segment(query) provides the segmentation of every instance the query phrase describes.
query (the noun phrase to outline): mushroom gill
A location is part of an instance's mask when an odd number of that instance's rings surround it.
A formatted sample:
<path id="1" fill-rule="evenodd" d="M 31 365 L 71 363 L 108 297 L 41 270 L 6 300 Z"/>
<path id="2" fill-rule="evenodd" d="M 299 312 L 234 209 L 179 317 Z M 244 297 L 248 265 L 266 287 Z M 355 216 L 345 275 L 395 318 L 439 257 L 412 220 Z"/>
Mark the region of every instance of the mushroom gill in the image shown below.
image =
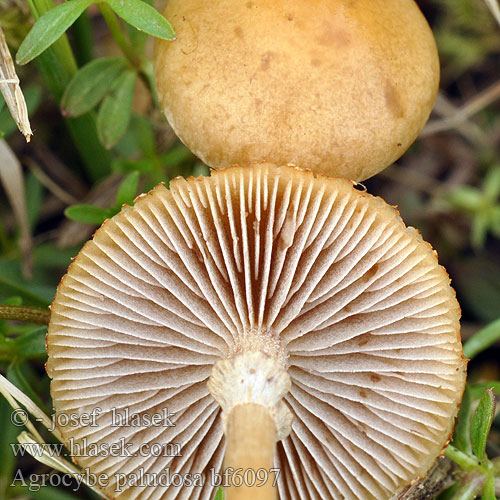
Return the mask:
<path id="1" fill-rule="evenodd" d="M 263 440 L 271 449 L 271 465 L 278 470 L 277 485 L 280 500 L 337 499 L 386 500 L 429 469 L 449 438 L 465 382 L 465 364 L 459 336 L 459 307 L 445 270 L 438 265 L 435 253 L 413 228 L 406 228 L 396 211 L 382 200 L 355 189 L 351 181 L 324 177 L 292 167 L 261 164 L 248 168 L 233 167 L 213 172 L 210 177 L 172 180 L 169 190 L 161 184 L 104 224 L 78 254 L 61 283 L 53 304 L 48 339 L 50 387 L 57 416 L 98 414 L 91 424 L 59 426 L 69 448 L 92 446 L 101 454 L 81 453 L 73 459 L 91 473 L 109 479 L 103 490 L 112 499 L 208 499 L 214 497 L 227 443 L 232 458 L 245 429 L 233 424 L 252 425 L 252 408 L 265 409 L 262 419 L 275 425 Z M 189 474 L 200 474 L 201 480 L 188 483 Z M 109 453 L 112 443 L 123 453 Z M 150 423 L 153 416 L 160 415 L 161 422 Z M 247 404 L 246 416 L 236 415 Z"/>

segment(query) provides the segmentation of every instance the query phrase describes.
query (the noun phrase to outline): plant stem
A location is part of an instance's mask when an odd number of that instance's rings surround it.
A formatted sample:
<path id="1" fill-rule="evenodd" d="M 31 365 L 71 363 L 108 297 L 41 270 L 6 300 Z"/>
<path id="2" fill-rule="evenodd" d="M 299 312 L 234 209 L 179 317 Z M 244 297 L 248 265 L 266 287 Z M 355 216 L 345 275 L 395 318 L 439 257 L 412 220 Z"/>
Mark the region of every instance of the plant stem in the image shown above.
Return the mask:
<path id="1" fill-rule="evenodd" d="M 82 66 L 91 61 L 94 57 L 94 49 L 93 45 L 91 24 L 86 11 L 85 10 L 72 26 L 72 31 L 74 36 L 76 57 L 79 65 Z"/>
<path id="2" fill-rule="evenodd" d="M 27 3 L 30 10 L 35 21 L 40 17 L 38 10 L 33 2 L 33 0 L 26 0 Z"/>
<path id="3" fill-rule="evenodd" d="M 471 471 L 476 469 L 480 467 L 479 463 L 473 458 L 456 448 L 452 445 L 448 445 L 446 449 L 446 456 L 455 462 L 463 469 L 467 471 Z"/>
<path id="4" fill-rule="evenodd" d="M 499 340 L 500 340 L 500 319 L 497 319 L 489 324 L 474 335 L 465 343 L 463 348 L 465 356 L 470 359 L 474 358 L 478 354 Z"/>
<path id="5" fill-rule="evenodd" d="M 77 70 L 77 65 L 70 45 L 67 36 L 63 35 L 51 46 L 50 50 L 52 50 L 55 54 L 59 63 L 63 67 L 65 72 L 69 75 L 73 75 Z M 28 4 L 35 20 L 56 6 L 54 0 L 28 0 Z"/>
<path id="6" fill-rule="evenodd" d="M 49 323 L 50 317 L 50 309 L 31 306 L 22 306 L 0 305 L 0 320 L 14 320 L 46 325 Z"/>
<path id="7" fill-rule="evenodd" d="M 154 86 L 153 79 L 151 79 L 147 69 L 147 61 L 142 61 L 135 51 L 129 40 L 125 35 L 120 25 L 118 18 L 108 4 L 101 2 L 98 7 L 115 41 L 133 68 L 138 72 L 139 76 L 146 86 L 150 89 L 156 106 L 161 110 Z"/>
<path id="8" fill-rule="evenodd" d="M 141 63 L 140 60 L 127 39 L 126 39 L 119 22 L 115 14 L 108 4 L 99 2 L 98 7 L 113 37 L 125 56 L 133 67 L 140 70 Z"/>
<path id="9" fill-rule="evenodd" d="M 78 118 L 65 120 L 74 142 L 86 167 L 87 171 L 92 179 L 97 180 L 109 173 L 111 162 L 111 154 L 100 144 L 97 134 L 95 113 L 89 113 Z M 36 62 L 48 88 L 55 98 L 59 102 L 67 85 L 78 69 L 71 47 L 65 34 L 37 58 Z M 28 4 L 35 19 L 56 6 L 54 0 L 28 0 Z"/>

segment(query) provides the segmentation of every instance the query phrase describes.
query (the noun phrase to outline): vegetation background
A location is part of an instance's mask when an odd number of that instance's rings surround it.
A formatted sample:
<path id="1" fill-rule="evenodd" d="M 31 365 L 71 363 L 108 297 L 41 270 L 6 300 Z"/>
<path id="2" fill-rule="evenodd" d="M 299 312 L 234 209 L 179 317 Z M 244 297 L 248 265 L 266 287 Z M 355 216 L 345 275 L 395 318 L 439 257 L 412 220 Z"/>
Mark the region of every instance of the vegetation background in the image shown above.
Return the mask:
<path id="1" fill-rule="evenodd" d="M 72 0 L 75 20 L 45 29 L 66 34 L 29 64 L 15 66 L 27 101 L 33 136 L 27 145 L 0 96 L 0 226 L 0 305 L 0 371 L 49 415 L 51 411 L 48 377 L 44 371 L 46 314 L 37 309 L 19 309 L 6 306 L 48 306 L 69 263 L 96 228 L 106 218 L 117 212 L 123 203 L 132 203 L 135 195 L 173 177 L 205 174 L 209 171 L 174 136 L 156 104 L 151 76 L 152 39 L 130 25 L 141 26 L 142 0 L 128 0 L 136 12 L 121 11 L 117 0 L 92 5 L 90 0 Z M 441 89 L 431 118 L 418 140 L 398 162 L 365 184 L 369 192 L 397 206 L 406 224 L 418 228 L 439 254 L 440 263 L 447 268 L 463 311 L 462 334 L 470 360 L 468 388 L 448 458 L 440 461 L 434 474 L 435 486 L 425 485 L 426 493 L 411 498 L 434 498 L 442 489 L 439 499 L 467 500 L 481 496 L 486 500 L 500 496 L 500 419 L 494 405 L 500 392 L 500 226 L 500 8 L 497 0 L 420 0 L 420 5 L 435 34 L 441 58 Z M 20 468 L 26 475 L 49 473 L 52 469 L 28 455 L 14 457 L 11 445 L 23 429 L 11 424 L 12 409 L 3 397 L 0 401 L 0 498 L 23 498 L 59 500 L 97 497 L 90 489 L 43 487 L 34 492 L 14 477 Z M 35 20 L 54 7 L 53 0 L 0 0 L 0 24 L 12 54 L 16 53 Z M 42 36 L 17 56 L 23 62 L 43 47 Z M 25 321 L 13 321 L 13 311 L 23 311 Z M 49 434 L 39 429 L 44 439 L 51 440 Z M 163 26 L 162 36 L 168 36 L 168 26 Z"/>

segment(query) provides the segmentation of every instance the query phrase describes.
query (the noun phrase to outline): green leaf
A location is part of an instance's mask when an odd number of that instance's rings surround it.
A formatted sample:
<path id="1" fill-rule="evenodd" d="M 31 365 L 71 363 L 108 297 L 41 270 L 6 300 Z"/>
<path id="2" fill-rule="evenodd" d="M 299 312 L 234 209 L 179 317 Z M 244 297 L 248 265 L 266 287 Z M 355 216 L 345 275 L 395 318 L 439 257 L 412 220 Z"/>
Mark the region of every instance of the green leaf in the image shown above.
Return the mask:
<path id="1" fill-rule="evenodd" d="M 83 12 L 86 8 L 92 4 L 94 0 L 70 0 L 55 7 L 47 12 L 39 18 L 24 40 L 19 49 L 16 56 L 16 62 L 19 64 L 26 64 L 35 58 L 62 36 L 65 32 Z"/>
<path id="2" fill-rule="evenodd" d="M 48 285 L 46 280 L 47 276 L 38 268 L 34 268 L 34 275 L 32 279 L 28 280 L 24 278 L 21 269 L 21 264 L 19 259 L 9 259 L 11 260 L 0 261 L 0 296 L 8 297 L 14 295 L 22 296 L 25 305 L 36 305 L 47 306 L 52 302 L 55 291 L 55 284 L 53 287 Z"/>
<path id="3" fill-rule="evenodd" d="M 70 247 L 61 248 L 52 242 L 43 243 L 37 246 L 34 251 L 34 260 L 37 266 L 39 266 L 45 269 L 54 267 L 56 272 L 61 272 L 61 270 L 65 270 L 71 263 L 72 259 L 81 249 L 81 245 L 77 245 Z"/>
<path id="4" fill-rule="evenodd" d="M 487 389 L 482 397 L 476 410 L 472 418 L 471 431 L 470 437 L 473 452 L 479 460 L 483 460 L 485 457 L 486 444 L 488 436 L 494 416 L 495 404 L 495 397 L 493 392 L 491 389 Z"/>
<path id="5" fill-rule="evenodd" d="M 47 327 L 44 326 L 30 331 L 19 337 L 14 342 L 16 345 L 18 354 L 23 357 L 30 358 L 42 356 L 46 356 L 46 347 L 45 342 L 47 331 Z"/>
<path id="6" fill-rule="evenodd" d="M 112 148 L 126 132 L 131 116 L 134 90 L 137 74 L 131 71 L 125 71 L 114 84 L 112 92 L 105 97 L 98 114 L 97 121 L 97 130 L 101 143 L 108 149 Z"/>
<path id="7" fill-rule="evenodd" d="M 215 497 L 214 500 L 223 500 L 225 499 L 224 492 L 223 488 L 221 487 L 220 487 L 217 492 Z"/>
<path id="8" fill-rule="evenodd" d="M 482 248 L 485 243 L 488 231 L 489 225 L 489 215 L 487 210 L 483 210 L 477 213 L 476 213 L 472 223 L 471 234 L 471 240 L 472 246 L 478 249 Z"/>
<path id="9" fill-rule="evenodd" d="M 170 166 L 176 166 L 189 159 L 194 158 L 193 153 L 187 148 L 182 144 L 178 144 L 170 149 L 165 153 L 161 156 L 161 160 L 165 165 Z"/>
<path id="10" fill-rule="evenodd" d="M 484 183 L 483 191 L 483 195 L 486 201 L 490 203 L 495 203 L 499 197 L 500 189 L 500 165 L 495 165 L 491 167 L 486 176 Z"/>
<path id="11" fill-rule="evenodd" d="M 471 400 L 471 394 L 468 384 L 466 386 L 460 406 L 460 410 L 457 417 L 452 443 L 451 444 L 464 453 L 471 454 L 472 452 L 470 441 L 471 413 L 472 415 Z"/>
<path id="12" fill-rule="evenodd" d="M 153 165 L 156 159 L 154 158 L 143 158 L 136 160 L 130 160 L 126 158 L 118 158 L 113 161 L 112 167 L 114 171 L 123 173 L 127 173 L 135 170 L 143 174 L 149 173 L 153 169 Z"/>
<path id="13" fill-rule="evenodd" d="M 143 117 L 136 116 L 138 117 L 134 117 L 132 128 L 136 138 L 139 147 L 144 156 L 149 157 L 155 156 L 156 152 L 156 147 L 153 129 L 152 125 L 150 120 Z"/>
<path id="14" fill-rule="evenodd" d="M 109 210 L 94 205 L 82 204 L 78 205 L 74 205 L 66 208 L 64 213 L 66 217 L 70 219 L 75 221 L 89 224 L 100 225 L 108 218 L 111 216 Z"/>
<path id="15" fill-rule="evenodd" d="M 169 22 L 154 8 L 141 0 L 105 0 L 118 16 L 139 30 L 156 37 L 168 40 L 175 40 L 175 34 L 173 29 Z"/>
<path id="16" fill-rule="evenodd" d="M 454 190 L 446 195 L 445 198 L 454 208 L 464 210 L 471 212 L 475 212 L 481 206 L 482 200 L 482 193 L 476 188 L 466 185 L 458 187 Z"/>
<path id="17" fill-rule="evenodd" d="M 116 198 L 116 208 L 121 209 L 122 205 L 127 204 L 131 205 L 136 195 L 138 186 L 139 178 L 139 172 L 135 171 L 126 176 L 126 177 L 121 184 L 118 190 Z"/>
<path id="18" fill-rule="evenodd" d="M 143 32 L 138 30 L 132 26 L 126 22 L 126 32 L 133 46 L 137 52 L 144 52 L 144 47 L 148 39 L 148 35 Z M 148 4 L 153 6 L 153 0 L 143 0 Z"/>
<path id="19" fill-rule="evenodd" d="M 94 60 L 80 69 L 73 78 L 67 87 L 62 98 L 61 107 L 65 116 L 76 117 L 86 113 L 99 103 L 110 89 L 120 74 L 126 67 L 127 64 L 124 58 L 107 57 Z"/>

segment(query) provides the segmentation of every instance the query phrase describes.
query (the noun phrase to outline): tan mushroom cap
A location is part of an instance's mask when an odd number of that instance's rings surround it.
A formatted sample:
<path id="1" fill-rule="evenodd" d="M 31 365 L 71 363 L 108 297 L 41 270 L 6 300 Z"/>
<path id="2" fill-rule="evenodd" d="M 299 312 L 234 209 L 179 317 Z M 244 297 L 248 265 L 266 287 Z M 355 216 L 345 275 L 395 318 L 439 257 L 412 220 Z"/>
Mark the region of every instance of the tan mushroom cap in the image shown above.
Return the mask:
<path id="1" fill-rule="evenodd" d="M 414 229 L 406 227 L 395 210 L 380 199 L 355 189 L 350 181 L 319 176 L 293 167 L 266 164 L 215 171 L 208 177 L 173 180 L 167 190 L 162 184 L 105 223 L 82 249 L 62 281 L 53 304 L 48 337 L 48 370 L 56 413 L 83 416 L 100 407 L 95 427 L 63 425 L 60 429 L 67 443 L 102 445 L 123 442 L 131 456 L 79 456 L 74 459 L 92 473 L 109 478 L 105 493 L 112 498 L 136 499 L 213 498 L 215 490 L 209 469 L 221 470 L 225 444 L 220 407 L 206 387 L 216 362 L 250 352 L 260 352 L 288 372 L 292 384 L 282 401 L 293 417 L 290 434 L 277 443 L 274 466 L 280 469 L 278 481 L 279 499 L 387 499 L 429 469 L 449 438 L 465 382 L 465 364 L 459 336 L 459 307 L 445 271 L 437 262 L 435 254 Z M 152 479 L 163 474 L 203 473 L 203 486 L 133 486 L 141 471 Z M 170 425 L 111 425 L 113 407 L 116 413 L 147 414 L 175 413 Z M 142 444 L 152 445 L 179 444 L 180 455 L 173 457 L 141 453 Z"/>
<path id="2" fill-rule="evenodd" d="M 429 117 L 438 90 L 439 76 L 439 60 L 433 34 L 414 0 L 211 0 L 168 0 L 163 14 L 173 25 L 177 38 L 174 42 L 156 40 L 155 65 L 156 88 L 167 119 L 181 140 L 203 161 L 214 168 L 265 160 L 279 165 L 291 163 L 327 175 L 360 181 L 372 176 L 398 159 L 413 142 Z"/>

